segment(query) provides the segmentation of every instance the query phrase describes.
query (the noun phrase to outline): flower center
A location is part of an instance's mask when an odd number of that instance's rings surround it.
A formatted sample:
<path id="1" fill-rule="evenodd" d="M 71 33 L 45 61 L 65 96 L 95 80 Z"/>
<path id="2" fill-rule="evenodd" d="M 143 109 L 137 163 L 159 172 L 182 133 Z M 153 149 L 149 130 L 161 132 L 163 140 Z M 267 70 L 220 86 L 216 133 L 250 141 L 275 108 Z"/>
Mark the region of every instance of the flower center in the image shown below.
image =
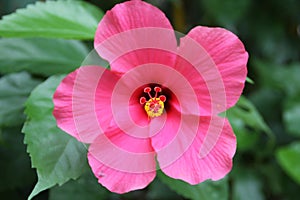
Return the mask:
<path id="1" fill-rule="evenodd" d="M 163 90 L 159 87 L 154 87 L 155 95 L 153 98 L 150 92 L 151 92 L 152 89 L 149 87 L 145 87 L 144 90 L 144 92 L 148 94 L 149 98 L 149 100 L 148 101 L 145 97 L 141 97 L 140 100 L 140 104 L 144 105 L 144 108 L 148 116 L 149 117 L 153 118 L 154 117 L 158 117 L 162 115 L 164 110 L 164 102 L 166 101 L 166 97 L 164 95 L 160 95 L 158 98 L 158 93 L 159 93 Z"/>

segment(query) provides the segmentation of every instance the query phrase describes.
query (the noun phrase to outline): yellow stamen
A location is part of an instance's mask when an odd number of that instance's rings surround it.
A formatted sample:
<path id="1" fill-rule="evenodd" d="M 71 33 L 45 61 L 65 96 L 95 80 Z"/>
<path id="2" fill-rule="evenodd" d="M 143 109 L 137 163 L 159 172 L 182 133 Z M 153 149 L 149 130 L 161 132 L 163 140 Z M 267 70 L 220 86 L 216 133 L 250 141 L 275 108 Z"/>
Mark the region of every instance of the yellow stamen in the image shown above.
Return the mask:
<path id="1" fill-rule="evenodd" d="M 158 117 L 162 115 L 164 110 L 164 102 L 159 98 L 150 98 L 145 104 L 144 108 L 149 117 L 153 118 L 154 117 Z"/>

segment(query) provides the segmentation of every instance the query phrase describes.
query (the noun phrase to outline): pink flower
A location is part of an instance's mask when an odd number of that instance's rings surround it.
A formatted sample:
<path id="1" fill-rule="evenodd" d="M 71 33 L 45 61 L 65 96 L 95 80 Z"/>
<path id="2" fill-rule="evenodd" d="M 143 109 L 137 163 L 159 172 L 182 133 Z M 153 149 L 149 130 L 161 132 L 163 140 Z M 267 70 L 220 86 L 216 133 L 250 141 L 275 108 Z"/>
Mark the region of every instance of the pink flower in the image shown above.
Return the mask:
<path id="1" fill-rule="evenodd" d="M 88 160 L 93 172 L 101 184 L 113 192 L 122 193 L 146 187 L 156 176 L 156 162 L 166 175 L 176 179 L 181 179 L 191 184 L 197 184 L 208 179 L 218 180 L 224 177 L 232 168 L 232 161 L 236 148 L 236 139 L 227 118 L 218 117 L 220 113 L 233 106 L 239 98 L 243 89 L 247 71 L 246 66 L 248 55 L 242 43 L 233 33 L 221 28 L 211 28 L 198 26 L 193 29 L 177 43 L 173 28 L 167 18 L 159 9 L 139 0 L 117 4 L 112 10 L 107 12 L 99 24 L 95 36 L 94 46 L 99 55 L 110 63 L 110 70 L 97 66 L 85 66 L 68 75 L 61 83 L 54 94 L 54 115 L 60 128 L 80 141 L 89 144 L 88 153 Z"/>

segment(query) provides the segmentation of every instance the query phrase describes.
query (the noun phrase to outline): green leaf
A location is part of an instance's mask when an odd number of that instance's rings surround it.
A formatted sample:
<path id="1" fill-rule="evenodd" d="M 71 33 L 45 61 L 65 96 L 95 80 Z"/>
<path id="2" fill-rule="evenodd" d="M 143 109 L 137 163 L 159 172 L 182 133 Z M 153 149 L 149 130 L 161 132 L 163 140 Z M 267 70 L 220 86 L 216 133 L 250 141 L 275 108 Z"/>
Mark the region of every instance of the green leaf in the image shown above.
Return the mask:
<path id="1" fill-rule="evenodd" d="M 40 81 L 33 79 L 28 73 L 24 72 L 19 73 L 11 74 L 4 76 L 0 79 L 0 108 L 1 106 L 0 113 L 0 127 L 7 126 L 11 126 L 20 125 L 24 122 L 25 118 L 23 112 L 24 104 L 31 91 L 34 87 L 40 83 Z"/>
<path id="2" fill-rule="evenodd" d="M 232 26 L 237 22 L 241 20 L 243 16 L 247 13 L 248 9 L 251 4 L 251 0 L 242 0 L 238 1 L 232 0 L 221 1 L 217 0 L 203 0 L 202 3 L 206 13 L 214 19 L 219 23 L 227 27 Z"/>
<path id="3" fill-rule="evenodd" d="M 259 137 L 260 132 L 266 132 L 271 139 L 274 137 L 271 130 L 266 124 L 261 116 L 254 106 L 248 99 L 243 96 L 241 96 L 237 104 L 226 112 L 226 116 L 229 120 L 233 128 L 233 129 L 237 136 L 238 143 L 238 148 L 245 150 L 251 148 L 257 141 Z"/>
<path id="4" fill-rule="evenodd" d="M 276 157 L 280 165 L 285 172 L 295 181 L 299 184 L 300 184 L 300 140 L 287 146 L 279 148 L 276 153 Z"/>
<path id="5" fill-rule="evenodd" d="M 76 200 L 93 200 L 97 199 L 99 200 L 103 199 L 107 199 L 110 194 L 105 188 L 100 185 L 94 175 L 91 172 L 83 174 L 77 181 L 72 180 L 68 182 L 61 186 L 57 186 L 50 189 L 49 199 L 52 200 L 65 200 L 69 199 Z"/>
<path id="6" fill-rule="evenodd" d="M 260 81 L 259 81 L 262 85 L 267 86 L 271 88 L 275 88 L 281 90 L 288 96 L 293 96 L 298 95 L 298 94 L 300 90 L 300 81 L 299 77 L 300 71 L 300 64 L 299 62 L 295 62 L 288 65 L 280 65 L 265 61 L 264 60 L 254 59 L 253 61 L 253 65 L 257 71 L 257 72 L 260 77 Z M 282 81 L 284 80 L 289 80 L 287 81 Z"/>
<path id="7" fill-rule="evenodd" d="M 0 23 L 0 36 L 5 37 L 48 37 L 55 38 L 78 39 L 93 39 L 98 24 L 104 13 L 96 7 L 83 1 L 72 1 L 55 1 L 37 2 L 36 4 L 27 6 L 25 9 L 20 9 L 10 15 L 4 16 Z"/>
<path id="8" fill-rule="evenodd" d="M 284 104 L 284 108 L 283 117 L 285 127 L 289 133 L 295 136 L 300 136 L 300 97 L 299 95 L 295 95 L 295 97 L 288 98 Z"/>
<path id="9" fill-rule="evenodd" d="M 249 84 L 254 84 L 254 82 L 251 78 L 247 77 L 246 78 L 246 82 L 251 83 Z"/>
<path id="10" fill-rule="evenodd" d="M 233 200 L 262 200 L 264 199 L 263 190 L 263 185 L 262 181 L 259 177 L 254 170 L 240 167 L 240 168 L 236 170 L 234 174 L 233 185 Z"/>
<path id="11" fill-rule="evenodd" d="M 187 183 L 180 180 L 174 179 L 171 178 L 165 175 L 161 172 L 158 172 L 158 175 L 159 179 L 171 189 L 175 191 L 180 195 L 186 198 L 194 200 L 227 200 L 228 198 L 228 186 L 227 181 L 228 180 L 224 179 L 215 182 L 211 181 L 206 181 L 197 185 L 191 185 Z"/>
<path id="12" fill-rule="evenodd" d="M 31 156 L 32 167 L 37 168 L 38 182 L 29 197 L 29 200 L 40 192 L 57 184 L 61 185 L 69 180 L 78 178 L 83 172 L 87 165 L 86 158 L 86 150 L 83 144 L 79 142 L 64 132 L 57 128 L 55 119 L 52 115 L 53 105 L 52 100 L 52 96 L 56 88 L 64 76 L 53 76 L 37 87 L 32 93 L 26 103 L 26 108 L 25 113 L 27 114 L 28 118 L 23 128 L 23 132 L 25 133 L 25 138 L 24 140 L 27 145 L 27 150 Z"/>
<path id="13" fill-rule="evenodd" d="M 35 38 L 37 39 L 29 38 L 25 39 L 17 38 L 4 38 L 0 40 L 0 73 L 8 73 L 15 72 L 23 70 L 36 74 L 47 75 L 45 76 L 56 74 L 68 73 L 74 70 L 80 66 L 86 55 L 88 55 L 88 51 L 86 47 L 81 42 L 77 41 L 57 39 L 49 39 Z"/>
<path id="14" fill-rule="evenodd" d="M 152 183 L 151 181 L 151 183 L 147 189 L 147 193 L 146 198 L 148 200 L 168 199 L 176 200 L 177 199 L 182 199 L 182 197 L 176 193 L 176 192 L 172 190 L 165 184 L 160 181 L 159 178 L 156 177 Z"/>

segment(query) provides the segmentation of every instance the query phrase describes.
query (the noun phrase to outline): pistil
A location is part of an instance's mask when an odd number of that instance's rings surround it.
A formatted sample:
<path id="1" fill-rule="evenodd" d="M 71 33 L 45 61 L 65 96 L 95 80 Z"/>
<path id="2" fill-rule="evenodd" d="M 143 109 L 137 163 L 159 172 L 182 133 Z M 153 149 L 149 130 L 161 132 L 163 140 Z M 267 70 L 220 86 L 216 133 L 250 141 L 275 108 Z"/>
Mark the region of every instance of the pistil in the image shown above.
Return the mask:
<path id="1" fill-rule="evenodd" d="M 150 118 L 157 117 L 161 116 L 163 114 L 164 110 L 164 103 L 166 100 L 166 96 L 162 95 L 157 96 L 159 95 L 157 94 L 162 92 L 162 89 L 159 87 L 154 87 L 155 94 L 154 98 L 150 93 L 152 89 L 149 87 L 145 87 L 144 89 L 144 93 L 147 93 L 149 97 L 148 101 L 145 97 L 141 97 L 140 100 L 140 104 L 144 105 L 144 108 L 147 114 Z"/>

